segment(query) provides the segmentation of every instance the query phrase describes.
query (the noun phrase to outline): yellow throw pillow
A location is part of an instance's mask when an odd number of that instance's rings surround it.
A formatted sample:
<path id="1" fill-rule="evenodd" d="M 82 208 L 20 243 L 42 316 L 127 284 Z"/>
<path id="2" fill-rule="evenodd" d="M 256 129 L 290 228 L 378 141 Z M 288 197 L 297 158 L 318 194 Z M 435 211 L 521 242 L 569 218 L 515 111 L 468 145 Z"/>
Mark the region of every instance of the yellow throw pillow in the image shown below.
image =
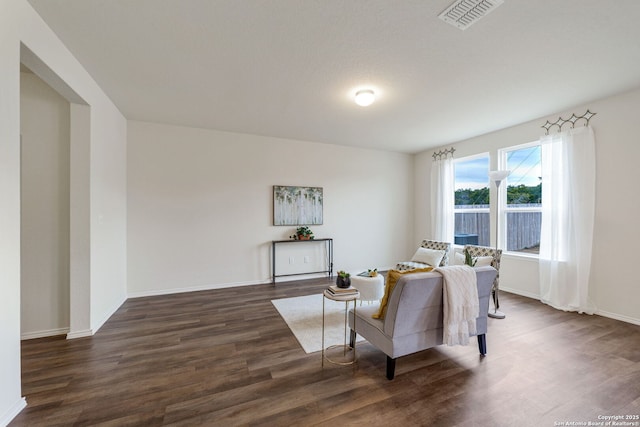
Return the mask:
<path id="1" fill-rule="evenodd" d="M 388 300 L 399 278 L 406 274 L 432 271 L 434 267 L 426 267 L 417 269 L 401 271 L 395 270 L 389 270 L 386 277 L 385 286 L 385 291 L 378 312 L 373 314 L 371 318 L 378 319 L 384 319 L 386 312 L 387 308 Z"/>

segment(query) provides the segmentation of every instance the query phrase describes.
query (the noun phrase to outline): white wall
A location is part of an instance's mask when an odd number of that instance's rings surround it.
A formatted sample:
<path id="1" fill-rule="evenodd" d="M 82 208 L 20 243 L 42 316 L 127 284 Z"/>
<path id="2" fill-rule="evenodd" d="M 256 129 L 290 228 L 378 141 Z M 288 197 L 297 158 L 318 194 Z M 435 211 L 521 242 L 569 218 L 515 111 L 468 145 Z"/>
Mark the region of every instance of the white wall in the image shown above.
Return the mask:
<path id="1" fill-rule="evenodd" d="M 581 116 L 587 109 L 598 114 L 589 122 L 595 131 L 597 160 L 596 173 L 596 203 L 593 258 L 591 272 L 590 290 L 599 314 L 633 323 L 640 324 L 640 280 L 635 268 L 637 255 L 633 247 L 640 239 L 640 223 L 636 220 L 640 209 L 640 200 L 637 196 L 637 184 L 640 179 L 638 164 L 640 149 L 636 127 L 636 116 L 640 106 L 640 90 L 599 100 L 513 127 L 453 144 L 456 158 L 487 152 L 491 153 L 493 161 L 499 148 L 535 141 L 543 134 L 541 127 L 547 119 L 554 123 L 558 116 L 569 118 L 573 112 Z M 537 260 L 505 254 L 501 265 L 501 289 L 539 299 L 538 273 Z M 416 205 L 416 218 L 430 218 L 428 199 L 430 194 L 429 181 L 425 179 L 430 173 L 432 149 L 416 155 L 416 175 L 424 178 L 416 181 L 416 195 L 420 198 Z M 429 234 L 429 220 L 421 223 L 417 219 L 417 233 Z M 500 307 L 508 316 L 509 307 Z"/>
<path id="2" fill-rule="evenodd" d="M 91 332 L 97 331 L 127 298 L 127 223 L 126 193 L 127 179 L 127 122 L 106 97 L 107 103 L 91 104 L 90 155 L 90 252 Z"/>
<path id="3" fill-rule="evenodd" d="M 21 196 L 22 200 L 21 235 L 21 338 L 33 338 L 67 333 L 69 329 L 69 175 L 70 104 L 33 73 L 21 73 L 21 90 L 20 121 L 22 141 Z"/>
<path id="4" fill-rule="evenodd" d="M 15 3 L 2 1 L 0 5 L 0 198 L 2 205 L 0 211 L 0 297 L 2 304 L 0 311 L 0 340 L 2 347 L 0 354 L 0 425 L 5 425 L 27 404 L 21 397 L 20 368 L 20 148 L 20 115 L 19 30 L 21 18 L 16 17 L 19 8 Z"/>
<path id="5" fill-rule="evenodd" d="M 270 240 L 287 239 L 296 227 L 272 226 L 272 185 L 294 185 L 324 187 L 324 225 L 310 226 L 317 237 L 335 238 L 335 269 L 354 270 L 390 266 L 401 257 L 408 256 L 413 247 L 412 225 L 413 211 L 413 161 L 410 155 L 207 130 L 138 122 L 128 122 L 128 283 L 130 296 L 268 282 L 270 278 Z M 298 264 L 306 253 L 315 260 L 319 256 L 309 245 L 295 245 L 299 252 L 292 254 Z M 297 267 L 283 264 L 282 269 Z"/>
<path id="6" fill-rule="evenodd" d="M 82 237 L 90 246 L 89 265 L 80 266 L 90 273 L 90 283 L 84 283 L 86 299 L 77 303 L 89 307 L 89 315 L 79 327 L 87 333 L 93 333 L 126 297 L 126 120 L 83 68 L 25 0 L 1 0 L 0 5 L 0 198 L 2 205 L 0 212 L 0 301 L 0 340 L 2 347 L 0 354 L 0 425 L 7 424 L 26 403 L 21 397 L 20 372 L 20 228 L 20 65 L 21 60 L 50 86 L 70 101 L 88 104 L 91 112 L 87 144 L 90 193 L 82 201 L 90 225 Z M 76 184 L 72 175 L 71 186 Z M 71 312 L 73 325 L 73 301 Z"/>

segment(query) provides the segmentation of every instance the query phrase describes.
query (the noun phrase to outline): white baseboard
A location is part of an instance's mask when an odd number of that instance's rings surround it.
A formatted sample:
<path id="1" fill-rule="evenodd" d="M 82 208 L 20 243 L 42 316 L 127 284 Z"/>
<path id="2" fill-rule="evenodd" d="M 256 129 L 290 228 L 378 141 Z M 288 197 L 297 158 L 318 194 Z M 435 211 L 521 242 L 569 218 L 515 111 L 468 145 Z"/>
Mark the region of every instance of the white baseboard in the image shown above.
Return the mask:
<path id="1" fill-rule="evenodd" d="M 537 294 L 512 288 L 506 287 L 502 287 L 502 285 L 499 289 L 500 292 L 504 291 L 505 292 L 511 293 L 530 298 L 538 300 L 540 300 L 540 296 Z"/>
<path id="2" fill-rule="evenodd" d="M 242 282 L 237 282 L 217 284 L 213 284 L 184 288 L 177 288 L 160 290 L 156 290 L 133 292 L 128 292 L 128 298 L 137 298 L 153 296 L 167 295 L 188 292 L 193 292 L 236 287 L 269 284 L 273 283 L 271 277 L 263 280 Z M 305 274 L 286 276 L 276 278 L 276 285 L 287 282 L 301 280 L 327 277 L 326 273 L 309 274 Z M 380 267 L 377 271 L 388 271 L 394 267 Z M 353 271 L 366 271 L 366 269 L 361 269 Z M 335 277 L 336 270 L 332 273 Z"/>
<path id="3" fill-rule="evenodd" d="M 27 406 L 26 398 L 22 397 L 4 414 L 0 415 L 0 426 L 5 427 Z"/>
<path id="4" fill-rule="evenodd" d="M 276 278 L 276 284 L 283 283 L 291 281 L 295 281 L 311 279 L 324 278 L 328 278 L 327 273 L 319 273 L 309 274 L 305 273 L 299 275 L 285 276 Z M 266 283 L 271 283 L 271 279 L 270 277 Z M 333 275 L 335 276 L 336 272 L 334 270 Z"/>
<path id="5" fill-rule="evenodd" d="M 70 328 L 61 328 L 41 331 L 22 333 L 21 336 L 21 340 L 27 340 L 46 337 L 68 334 Z"/>
<path id="6" fill-rule="evenodd" d="M 110 312 L 105 315 L 95 328 L 77 331 L 70 331 L 70 328 L 61 328 L 49 330 L 25 333 L 21 334 L 21 340 L 26 340 L 67 334 L 66 335 L 66 339 L 72 339 L 93 336 L 120 307 L 124 303 L 124 299 L 119 305 L 114 307 Z"/>
<path id="7" fill-rule="evenodd" d="M 124 303 L 127 298 L 123 298 L 121 302 L 113 307 L 93 328 L 84 330 L 74 331 L 67 333 L 66 339 L 73 339 L 93 336 L 115 313 Z"/>
<path id="8" fill-rule="evenodd" d="M 262 284 L 271 283 L 270 278 L 269 281 L 262 281 L 240 282 L 218 284 L 214 284 L 191 287 L 156 290 L 133 292 L 128 292 L 128 298 L 138 298 L 142 297 L 166 295 L 189 292 L 193 292 L 227 288 L 231 287 L 248 286 Z"/>
<path id="9" fill-rule="evenodd" d="M 605 317 L 631 324 L 640 325 L 640 319 L 638 319 L 631 317 L 601 310 L 596 310 L 594 314 Z M 508 288 L 502 288 L 501 286 L 500 291 L 508 292 L 527 297 L 540 301 L 540 296 L 532 293 L 524 292 L 520 290 Z"/>
<path id="10" fill-rule="evenodd" d="M 128 292 L 128 298 L 139 298 L 143 297 L 167 295 L 181 293 L 202 291 L 235 287 L 269 284 L 273 283 L 270 277 L 266 279 L 255 281 L 237 282 L 213 284 L 191 287 L 156 290 L 133 292 Z M 308 274 L 304 274 L 279 277 L 276 280 L 276 285 L 287 282 L 301 280 L 327 277 L 327 273 Z M 379 271 L 384 271 L 390 268 L 379 268 Z"/>
<path id="11" fill-rule="evenodd" d="M 70 332 L 67 334 L 66 339 L 71 339 L 87 337 L 93 336 L 94 334 L 93 330 L 89 329 L 85 330 L 83 330 Z"/>
<path id="12" fill-rule="evenodd" d="M 634 324 L 636 325 L 640 325 L 640 319 L 638 319 L 618 314 L 614 313 L 612 313 L 600 310 L 596 310 L 595 314 L 598 315 L 616 320 L 622 321 L 628 323 Z"/>

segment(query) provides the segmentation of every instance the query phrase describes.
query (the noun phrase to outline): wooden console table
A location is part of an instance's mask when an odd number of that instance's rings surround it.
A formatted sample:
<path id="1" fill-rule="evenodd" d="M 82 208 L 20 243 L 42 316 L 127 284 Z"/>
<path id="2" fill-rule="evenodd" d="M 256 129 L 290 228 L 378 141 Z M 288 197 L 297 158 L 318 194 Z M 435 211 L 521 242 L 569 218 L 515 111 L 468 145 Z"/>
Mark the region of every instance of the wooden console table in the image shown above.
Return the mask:
<path id="1" fill-rule="evenodd" d="M 276 240 L 272 241 L 272 249 L 271 253 L 272 257 L 272 283 L 275 287 L 276 281 L 276 277 L 290 276 L 312 274 L 323 273 L 327 273 L 330 278 L 332 276 L 333 264 L 333 238 L 316 238 L 311 240 L 296 240 L 292 239 L 286 240 Z M 328 261 L 325 270 L 308 272 L 301 273 L 283 274 L 278 275 L 276 272 L 276 249 L 278 244 L 289 243 L 312 243 L 315 242 L 324 242 L 326 246 L 328 254 Z"/>

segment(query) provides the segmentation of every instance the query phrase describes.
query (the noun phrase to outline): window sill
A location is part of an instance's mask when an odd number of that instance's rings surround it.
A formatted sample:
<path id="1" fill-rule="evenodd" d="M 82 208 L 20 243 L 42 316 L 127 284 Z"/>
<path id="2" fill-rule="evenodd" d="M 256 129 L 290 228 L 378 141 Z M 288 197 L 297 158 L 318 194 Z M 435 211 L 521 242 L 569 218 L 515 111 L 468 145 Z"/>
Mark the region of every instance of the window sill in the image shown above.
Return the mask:
<path id="1" fill-rule="evenodd" d="M 511 251 L 509 252 L 503 252 L 502 258 L 512 258 L 521 260 L 525 260 L 534 262 L 538 262 L 539 258 L 539 254 L 526 253 L 520 252 Z"/>
<path id="2" fill-rule="evenodd" d="M 502 256 L 504 258 L 511 258 L 524 260 L 528 260 L 537 262 L 539 259 L 539 254 L 530 253 L 513 251 L 503 251 Z M 452 245 L 454 252 L 462 252 L 464 248 L 464 245 L 457 245 Z"/>

